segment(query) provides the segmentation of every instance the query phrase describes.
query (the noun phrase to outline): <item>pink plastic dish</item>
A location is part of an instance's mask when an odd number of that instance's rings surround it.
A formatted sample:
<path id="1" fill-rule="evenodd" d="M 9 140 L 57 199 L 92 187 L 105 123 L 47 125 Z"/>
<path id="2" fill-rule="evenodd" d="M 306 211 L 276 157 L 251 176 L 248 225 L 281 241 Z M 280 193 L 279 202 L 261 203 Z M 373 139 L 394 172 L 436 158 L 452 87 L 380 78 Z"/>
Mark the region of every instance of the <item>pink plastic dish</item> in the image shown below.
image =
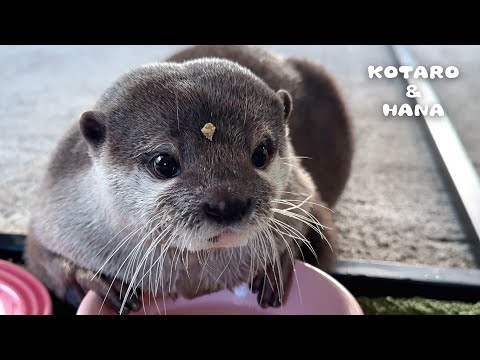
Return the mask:
<path id="1" fill-rule="evenodd" d="M 210 294 L 201 296 L 191 300 L 180 298 L 176 300 L 167 300 L 163 301 L 161 297 L 156 299 L 156 305 L 152 298 L 149 303 L 148 297 L 144 299 L 145 305 L 139 312 L 130 314 L 135 315 L 155 315 L 164 314 L 173 315 L 363 315 L 361 308 L 354 297 L 338 282 L 327 274 L 298 260 L 295 265 L 296 274 L 293 278 L 293 282 L 287 300 L 281 308 L 271 308 L 263 309 L 257 304 L 256 295 L 246 291 L 244 296 L 239 296 L 232 292 L 225 290 Z M 113 315 L 116 313 L 105 306 L 102 307 L 102 299 L 93 292 L 89 292 L 82 302 L 76 315 Z"/>
<path id="2" fill-rule="evenodd" d="M 51 315 L 52 311 L 52 304 L 50 296 L 44 285 L 32 275 L 21 267 L 7 261 L 0 260 L 0 315 Z"/>

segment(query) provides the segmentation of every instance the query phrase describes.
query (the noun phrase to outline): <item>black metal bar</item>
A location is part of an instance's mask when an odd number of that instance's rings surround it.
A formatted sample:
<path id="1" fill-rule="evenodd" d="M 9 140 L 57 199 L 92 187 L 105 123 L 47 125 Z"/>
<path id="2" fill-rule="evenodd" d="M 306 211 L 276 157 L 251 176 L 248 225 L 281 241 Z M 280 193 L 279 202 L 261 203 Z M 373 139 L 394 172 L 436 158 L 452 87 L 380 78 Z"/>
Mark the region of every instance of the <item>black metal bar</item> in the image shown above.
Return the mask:
<path id="1" fill-rule="evenodd" d="M 23 263 L 23 252 L 25 239 L 25 235 L 15 234 L 4 234 L 0 233 L 0 258 L 6 259 L 10 259 L 17 263 Z"/>
<path id="2" fill-rule="evenodd" d="M 433 141 L 437 152 L 443 163 L 457 196 L 457 202 L 461 207 L 462 222 L 466 227 L 467 236 L 471 238 L 477 262 L 480 262 L 480 180 L 478 174 L 461 141 L 446 111 L 445 115 L 440 117 L 434 117 L 426 115 L 423 116 L 426 126 Z M 408 85 L 415 85 L 422 96 L 415 98 L 416 103 L 422 106 L 440 104 L 440 100 L 427 79 L 420 78 L 416 79 L 411 76 L 407 79 Z M 417 67 L 417 63 L 406 45 L 396 45 L 392 47 L 399 65 Z"/>
<path id="3" fill-rule="evenodd" d="M 419 265 L 411 265 L 400 263 L 360 260 L 339 260 L 332 274 L 341 283 L 355 296 L 381 297 L 385 296 L 402 297 L 422 297 L 434 299 L 456 301 L 476 302 L 480 301 L 480 270 L 472 269 L 445 268 Z"/>
<path id="4" fill-rule="evenodd" d="M 17 234 L 0 234 L 0 249 L 4 251 L 8 251 L 13 253 L 18 252 L 23 252 L 25 239 L 25 235 Z"/>

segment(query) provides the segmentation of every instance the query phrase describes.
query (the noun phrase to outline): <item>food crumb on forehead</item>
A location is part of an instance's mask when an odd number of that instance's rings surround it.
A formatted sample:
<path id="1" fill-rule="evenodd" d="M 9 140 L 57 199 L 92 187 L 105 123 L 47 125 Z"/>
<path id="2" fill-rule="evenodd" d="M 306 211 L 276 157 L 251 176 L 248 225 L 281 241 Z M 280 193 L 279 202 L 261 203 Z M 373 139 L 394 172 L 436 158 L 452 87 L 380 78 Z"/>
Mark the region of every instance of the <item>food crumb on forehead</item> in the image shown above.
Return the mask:
<path id="1" fill-rule="evenodd" d="M 209 122 L 210 123 L 206 123 L 201 130 L 201 131 L 207 139 L 208 138 L 211 142 L 216 128 L 213 124 Z"/>

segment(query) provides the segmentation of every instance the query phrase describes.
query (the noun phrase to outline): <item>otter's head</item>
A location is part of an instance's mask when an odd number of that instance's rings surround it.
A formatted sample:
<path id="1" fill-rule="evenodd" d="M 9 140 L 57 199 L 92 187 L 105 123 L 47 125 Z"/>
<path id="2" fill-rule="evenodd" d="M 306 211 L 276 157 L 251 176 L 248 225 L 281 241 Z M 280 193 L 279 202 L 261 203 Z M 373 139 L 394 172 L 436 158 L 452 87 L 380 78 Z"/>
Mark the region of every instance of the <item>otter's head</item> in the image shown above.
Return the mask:
<path id="1" fill-rule="evenodd" d="M 89 146 L 94 168 L 100 177 L 105 201 L 109 201 L 113 211 L 123 215 L 126 222 L 132 222 L 143 228 L 143 233 L 152 232 L 168 246 L 194 251 L 216 247 L 232 247 L 244 245 L 264 231 L 272 213 L 272 201 L 285 188 L 290 170 L 281 158 L 288 154 L 287 121 L 292 108 L 291 96 L 284 90 L 274 91 L 248 70 L 232 62 L 218 59 L 200 59 L 179 64 L 169 63 L 156 63 L 139 68 L 125 75 L 110 88 L 99 101 L 95 110 L 83 113 L 80 122 L 81 132 Z M 210 140 L 201 130 L 209 122 L 216 127 Z"/>

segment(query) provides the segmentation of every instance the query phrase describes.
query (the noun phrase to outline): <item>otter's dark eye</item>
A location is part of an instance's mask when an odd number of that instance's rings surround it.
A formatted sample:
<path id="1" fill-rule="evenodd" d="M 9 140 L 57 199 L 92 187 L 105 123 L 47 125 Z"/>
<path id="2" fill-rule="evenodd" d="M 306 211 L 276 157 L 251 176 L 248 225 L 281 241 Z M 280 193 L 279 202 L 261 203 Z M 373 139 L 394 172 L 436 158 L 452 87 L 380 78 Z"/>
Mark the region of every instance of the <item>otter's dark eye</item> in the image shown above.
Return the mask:
<path id="1" fill-rule="evenodd" d="M 174 177 L 178 175 L 180 169 L 179 165 L 175 159 L 171 156 L 167 154 L 163 154 L 155 157 L 152 161 L 152 168 L 154 173 L 157 177 L 165 179 Z"/>
<path id="2" fill-rule="evenodd" d="M 268 158 L 269 153 L 267 147 L 264 145 L 259 145 L 254 151 L 252 155 L 252 163 L 258 168 L 263 168 L 266 166 Z"/>

